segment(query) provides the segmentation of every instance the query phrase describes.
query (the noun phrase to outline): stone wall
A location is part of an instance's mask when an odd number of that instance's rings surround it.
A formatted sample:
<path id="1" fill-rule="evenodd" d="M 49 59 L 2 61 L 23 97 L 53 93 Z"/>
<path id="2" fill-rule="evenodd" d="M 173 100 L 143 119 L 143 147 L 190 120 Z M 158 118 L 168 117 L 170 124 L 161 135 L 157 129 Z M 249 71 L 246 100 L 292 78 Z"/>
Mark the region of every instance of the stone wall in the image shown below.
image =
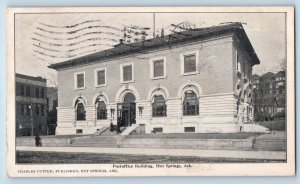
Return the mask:
<path id="1" fill-rule="evenodd" d="M 41 145 L 44 147 L 52 147 L 65 146 L 69 146 L 71 138 L 66 138 L 60 137 L 62 138 L 54 137 L 43 137 L 42 135 L 41 140 Z M 17 137 L 16 140 L 16 146 L 35 146 L 35 137 Z"/>

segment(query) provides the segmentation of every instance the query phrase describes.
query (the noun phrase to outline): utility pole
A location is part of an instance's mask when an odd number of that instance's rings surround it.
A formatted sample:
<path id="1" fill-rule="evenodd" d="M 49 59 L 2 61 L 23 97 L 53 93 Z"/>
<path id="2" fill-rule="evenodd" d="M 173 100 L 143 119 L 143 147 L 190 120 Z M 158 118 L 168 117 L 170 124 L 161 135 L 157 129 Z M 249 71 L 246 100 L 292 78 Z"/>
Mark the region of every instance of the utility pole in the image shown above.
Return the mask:
<path id="1" fill-rule="evenodd" d="M 34 104 L 30 103 L 30 113 L 31 127 L 31 136 L 34 136 L 34 131 L 33 118 L 33 109 L 32 111 L 33 107 L 33 105 Z"/>
<path id="2" fill-rule="evenodd" d="M 153 38 L 155 38 L 155 28 L 156 30 L 155 25 L 155 13 L 153 13 Z"/>

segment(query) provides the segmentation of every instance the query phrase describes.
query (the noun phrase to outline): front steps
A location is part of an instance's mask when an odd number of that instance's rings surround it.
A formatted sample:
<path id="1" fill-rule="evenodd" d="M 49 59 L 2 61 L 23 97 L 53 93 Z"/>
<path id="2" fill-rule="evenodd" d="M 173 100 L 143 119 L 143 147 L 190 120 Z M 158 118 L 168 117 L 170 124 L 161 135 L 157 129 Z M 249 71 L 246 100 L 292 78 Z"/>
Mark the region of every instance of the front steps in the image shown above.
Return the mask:
<path id="1" fill-rule="evenodd" d="M 77 139 L 72 139 L 70 143 L 70 146 L 75 147 L 96 147 L 111 148 L 118 147 L 117 144 L 117 142 L 118 136 L 112 135 L 114 136 L 103 136 L 95 135 L 93 136 L 85 137 L 75 138 Z"/>
<path id="2" fill-rule="evenodd" d="M 110 131 L 110 127 L 104 127 L 98 131 L 93 135 L 86 136 L 74 138 L 70 140 L 70 146 L 75 147 L 97 147 L 110 148 L 119 147 L 118 144 L 118 139 L 119 135 L 127 129 L 127 127 L 121 127 L 120 129 L 121 133 L 119 134 L 118 135 L 116 131 Z"/>
<path id="3" fill-rule="evenodd" d="M 122 132 L 121 134 L 125 136 L 126 135 L 130 135 L 135 129 L 139 127 L 139 125 L 137 124 L 133 124 L 129 127 L 125 127 L 127 128 L 123 131 Z"/>

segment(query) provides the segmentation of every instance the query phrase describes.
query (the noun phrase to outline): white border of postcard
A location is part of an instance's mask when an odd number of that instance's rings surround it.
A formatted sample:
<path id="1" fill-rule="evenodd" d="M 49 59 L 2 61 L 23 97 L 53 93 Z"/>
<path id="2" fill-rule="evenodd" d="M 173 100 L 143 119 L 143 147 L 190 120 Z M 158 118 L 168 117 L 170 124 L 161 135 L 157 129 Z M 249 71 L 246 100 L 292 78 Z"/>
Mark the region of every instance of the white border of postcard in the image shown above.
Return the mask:
<path id="1" fill-rule="evenodd" d="M 8 8 L 7 13 L 7 103 L 7 172 L 9 176 L 14 177 L 80 177 L 103 176 L 288 176 L 295 175 L 295 78 L 294 67 L 295 63 L 294 52 L 294 7 L 290 6 L 275 7 L 267 7 L 262 7 L 100 7 L 98 8 L 94 7 L 42 8 Z M 39 164 L 15 164 L 15 92 L 14 41 L 14 14 L 19 13 L 54 13 L 70 12 L 160 12 L 282 12 L 286 13 L 287 41 L 286 45 L 287 47 L 287 100 L 286 104 L 287 110 L 287 163 L 227 163 L 191 164 L 192 167 L 172 168 L 134 168 L 130 169 L 126 168 L 118 169 L 118 172 L 86 172 L 86 170 L 109 170 L 114 169 L 112 164 L 49 164 L 45 165 Z M 67 171 L 54 173 L 48 171 L 59 169 Z M 80 172 L 66 172 L 69 170 L 77 170 Z"/>

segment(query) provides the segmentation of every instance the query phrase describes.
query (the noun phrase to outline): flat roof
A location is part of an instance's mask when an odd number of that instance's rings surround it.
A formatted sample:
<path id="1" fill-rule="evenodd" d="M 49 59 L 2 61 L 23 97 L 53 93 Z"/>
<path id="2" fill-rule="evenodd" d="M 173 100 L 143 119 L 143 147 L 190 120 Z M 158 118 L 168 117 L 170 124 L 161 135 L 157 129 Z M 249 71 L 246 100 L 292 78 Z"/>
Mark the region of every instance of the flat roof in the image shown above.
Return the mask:
<path id="1" fill-rule="evenodd" d="M 46 79 L 38 76 L 36 77 L 22 74 L 16 73 L 16 77 L 25 79 L 34 80 L 35 81 L 46 82 Z"/>
<path id="2" fill-rule="evenodd" d="M 143 54 L 143 51 L 145 51 L 161 47 L 167 46 L 171 44 L 176 44 L 186 42 L 192 42 L 196 40 L 203 39 L 210 37 L 214 37 L 225 34 L 232 33 L 236 34 L 241 41 L 241 43 L 247 51 L 252 60 L 254 65 L 260 63 L 260 62 L 249 40 L 241 23 L 237 22 L 223 25 L 194 29 L 180 32 L 176 32 L 162 37 L 148 39 L 143 41 L 127 44 L 123 44 L 116 47 L 73 59 L 53 64 L 47 67 L 54 69 L 61 69 L 69 67 L 84 65 L 92 63 L 101 62 L 105 62 L 109 59 L 116 57 L 119 57 L 137 53 Z"/>

